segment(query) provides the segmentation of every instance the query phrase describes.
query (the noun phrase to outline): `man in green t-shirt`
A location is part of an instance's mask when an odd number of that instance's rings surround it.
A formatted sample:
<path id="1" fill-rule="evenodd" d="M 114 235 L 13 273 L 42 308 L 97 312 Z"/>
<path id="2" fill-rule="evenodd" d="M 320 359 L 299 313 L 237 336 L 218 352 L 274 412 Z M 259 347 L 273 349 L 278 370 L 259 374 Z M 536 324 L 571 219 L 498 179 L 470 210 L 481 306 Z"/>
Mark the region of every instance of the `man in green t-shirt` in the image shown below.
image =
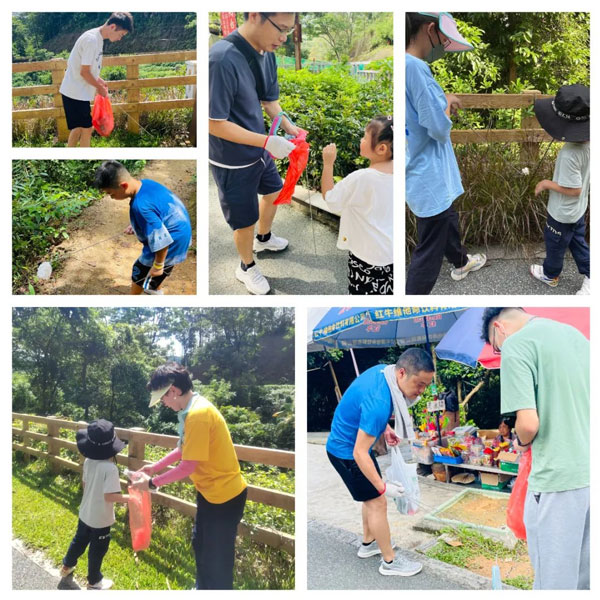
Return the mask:
<path id="1" fill-rule="evenodd" d="M 534 589 L 590 589 L 590 496 L 589 492 L 590 478 L 589 424 L 590 412 L 589 342 L 583 334 L 569 325 L 531 315 L 520 308 L 487 308 L 483 313 L 482 336 L 502 357 L 500 374 L 502 414 L 517 413 L 515 426 L 518 444 L 525 449 L 531 447 L 532 464 L 524 513 L 529 555 L 535 571 Z"/>

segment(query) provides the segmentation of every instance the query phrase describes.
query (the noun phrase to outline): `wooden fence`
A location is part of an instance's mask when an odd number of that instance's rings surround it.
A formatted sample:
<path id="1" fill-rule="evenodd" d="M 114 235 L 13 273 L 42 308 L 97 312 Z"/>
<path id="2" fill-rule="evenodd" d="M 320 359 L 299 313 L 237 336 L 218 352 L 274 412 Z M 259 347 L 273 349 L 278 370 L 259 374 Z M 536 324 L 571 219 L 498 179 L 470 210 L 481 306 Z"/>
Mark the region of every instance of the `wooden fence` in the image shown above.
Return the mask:
<path id="1" fill-rule="evenodd" d="M 61 447 L 78 453 L 76 442 L 61 438 L 61 429 L 74 430 L 85 428 L 87 423 L 70 421 L 59 418 L 13 413 L 13 440 L 12 449 L 32 456 L 47 459 L 55 470 L 63 468 L 78 472 L 82 472 L 84 458 L 80 455 L 80 462 L 75 462 L 59 456 Z M 115 428 L 115 432 L 121 439 L 128 440 L 127 456 L 117 455 L 117 463 L 131 470 L 137 470 L 152 461 L 145 461 L 145 446 L 149 444 L 168 449 L 176 448 L 178 436 L 148 433 L 138 428 L 127 429 Z M 235 449 L 239 460 L 291 469 L 295 468 L 295 456 L 293 452 L 237 445 Z M 281 549 L 293 555 L 295 543 L 294 537 L 288 534 L 254 525 L 248 525 L 242 522 L 238 530 L 239 535 L 249 537 L 252 541 Z M 248 485 L 248 500 L 290 511 L 295 511 L 295 495 L 250 485 Z M 169 507 L 188 517 L 194 517 L 196 513 L 196 504 L 161 492 L 152 492 L 152 502 Z M 31 423 L 38 423 L 47 426 L 47 433 L 34 432 L 29 429 Z M 28 446 L 30 440 L 47 443 L 47 452 Z M 14 421 L 22 421 L 21 428 L 14 426 Z M 121 479 L 121 485 L 126 488 L 127 482 Z M 16 441 L 15 437 L 23 438 L 21 442 Z"/>
<path id="2" fill-rule="evenodd" d="M 128 115 L 127 122 L 128 132 L 139 134 L 140 113 L 187 108 L 194 108 L 195 98 L 141 102 L 140 89 L 147 88 L 172 87 L 186 85 L 196 85 L 196 75 L 176 76 L 139 79 L 139 65 L 156 63 L 179 62 L 196 59 L 196 51 L 178 51 L 160 53 L 133 55 L 104 56 L 102 66 L 126 66 L 126 80 L 106 81 L 109 90 L 127 90 L 127 102 L 112 104 L 116 115 L 120 110 Z M 16 63 L 12 64 L 12 73 L 43 71 L 50 71 L 52 75 L 52 85 L 12 87 L 12 97 L 20 97 L 53 94 L 53 108 L 12 110 L 13 120 L 41 119 L 56 118 L 59 141 L 66 141 L 69 135 L 61 96 L 59 89 L 65 74 L 67 63 L 67 59 L 53 59 L 48 61 Z"/>
<path id="3" fill-rule="evenodd" d="M 553 140 L 540 126 L 535 116 L 526 115 L 521 119 L 520 128 L 511 130 L 499 129 L 464 130 L 452 130 L 451 139 L 454 144 L 489 143 L 495 142 L 500 143 L 513 142 L 521 144 L 521 160 L 528 162 L 536 162 L 539 155 L 539 143 Z M 455 94 L 462 102 L 464 109 L 525 109 L 533 106 L 536 100 L 549 97 L 535 90 L 531 90 L 518 94 Z"/>

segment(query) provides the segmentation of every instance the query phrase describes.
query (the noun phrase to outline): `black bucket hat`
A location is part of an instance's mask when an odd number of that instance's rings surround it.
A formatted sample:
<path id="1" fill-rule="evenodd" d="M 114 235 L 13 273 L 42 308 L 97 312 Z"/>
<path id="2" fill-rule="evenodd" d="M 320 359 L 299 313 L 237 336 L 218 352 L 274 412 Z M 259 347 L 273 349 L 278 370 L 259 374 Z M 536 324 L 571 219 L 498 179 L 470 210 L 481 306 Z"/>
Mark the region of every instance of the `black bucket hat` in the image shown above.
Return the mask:
<path id="1" fill-rule="evenodd" d="M 586 86 L 576 84 L 563 86 L 559 89 L 555 97 L 536 101 L 534 107 L 536 117 L 544 130 L 556 140 L 570 142 L 585 142 L 590 140 L 590 89 Z"/>
<path id="2" fill-rule="evenodd" d="M 114 427 L 112 423 L 104 419 L 100 419 L 90 423 L 86 429 L 78 430 L 76 436 L 77 446 L 82 455 L 89 459 L 100 460 L 110 458 L 121 452 L 128 442 L 119 439 L 114 432 Z"/>

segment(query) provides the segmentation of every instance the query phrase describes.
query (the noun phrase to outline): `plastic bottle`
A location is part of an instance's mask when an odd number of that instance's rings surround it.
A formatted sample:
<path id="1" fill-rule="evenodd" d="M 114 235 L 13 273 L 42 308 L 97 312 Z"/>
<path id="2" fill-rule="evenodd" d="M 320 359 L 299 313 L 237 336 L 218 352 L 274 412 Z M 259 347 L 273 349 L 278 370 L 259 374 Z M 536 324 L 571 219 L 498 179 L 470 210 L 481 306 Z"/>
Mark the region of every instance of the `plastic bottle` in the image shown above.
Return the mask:
<path id="1" fill-rule="evenodd" d="M 129 499 L 129 518 L 132 541 L 132 547 L 135 552 L 147 549 L 150 546 L 152 525 L 151 510 L 151 495 L 150 491 L 143 491 L 130 486 L 128 487 Z M 143 474 L 125 469 L 124 474 L 130 481 L 134 482 L 140 478 Z"/>

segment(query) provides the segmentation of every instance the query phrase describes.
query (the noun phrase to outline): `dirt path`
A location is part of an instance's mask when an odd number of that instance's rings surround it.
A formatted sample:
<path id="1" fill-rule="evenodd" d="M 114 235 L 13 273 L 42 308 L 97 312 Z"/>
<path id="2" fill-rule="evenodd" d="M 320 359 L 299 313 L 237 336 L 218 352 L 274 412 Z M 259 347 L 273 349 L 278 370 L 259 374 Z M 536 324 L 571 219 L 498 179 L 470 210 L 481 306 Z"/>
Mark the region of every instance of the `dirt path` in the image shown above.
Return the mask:
<path id="1" fill-rule="evenodd" d="M 118 201 L 106 196 L 84 211 L 69 227 L 70 238 L 54 249 L 67 254 L 48 282 L 40 282 L 40 293 L 61 295 L 66 294 L 100 295 L 111 294 L 129 294 L 131 277 L 131 267 L 141 252 L 141 245 L 134 235 L 127 235 L 122 233 L 129 223 L 129 201 Z M 154 160 L 147 163 L 139 178 L 152 179 L 166 186 L 178 195 L 188 209 L 192 221 L 193 233 L 192 247 L 185 262 L 176 266 L 172 274 L 163 284 L 165 294 L 173 295 L 196 294 L 196 196 L 195 161 L 175 160 Z"/>

